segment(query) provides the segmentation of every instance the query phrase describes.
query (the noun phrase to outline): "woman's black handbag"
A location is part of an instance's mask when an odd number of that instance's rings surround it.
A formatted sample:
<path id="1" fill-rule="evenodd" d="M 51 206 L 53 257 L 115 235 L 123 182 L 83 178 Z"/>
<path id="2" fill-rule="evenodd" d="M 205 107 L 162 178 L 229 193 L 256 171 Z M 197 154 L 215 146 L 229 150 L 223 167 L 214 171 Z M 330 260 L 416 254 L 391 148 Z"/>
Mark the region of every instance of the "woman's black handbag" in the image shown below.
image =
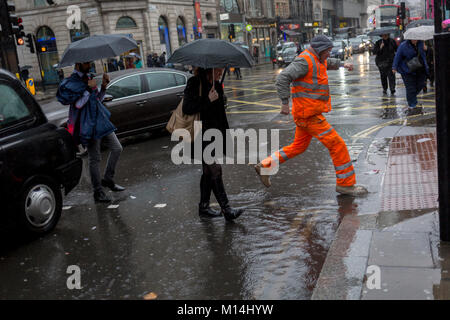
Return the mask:
<path id="1" fill-rule="evenodd" d="M 424 67 L 419 57 L 420 56 L 415 56 L 415 57 L 406 62 L 408 68 L 410 72 L 416 72 L 422 70 Z"/>

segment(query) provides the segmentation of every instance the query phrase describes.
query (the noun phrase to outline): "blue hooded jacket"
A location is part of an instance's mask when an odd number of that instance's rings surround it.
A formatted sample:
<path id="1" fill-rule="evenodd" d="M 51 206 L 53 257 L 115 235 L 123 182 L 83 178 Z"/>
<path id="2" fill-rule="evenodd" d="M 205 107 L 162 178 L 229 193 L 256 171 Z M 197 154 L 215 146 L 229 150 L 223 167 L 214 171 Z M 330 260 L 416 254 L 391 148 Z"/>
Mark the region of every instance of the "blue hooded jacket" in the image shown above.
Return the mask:
<path id="1" fill-rule="evenodd" d="M 414 72 L 410 72 L 408 67 L 406 63 L 417 55 L 414 45 L 412 44 L 410 40 L 406 40 L 401 43 L 397 50 L 392 67 L 395 70 L 401 74 L 417 74 Z M 418 41 L 417 45 L 420 57 L 422 58 L 421 61 L 425 68 L 427 74 L 429 74 L 429 69 L 426 61 L 426 57 L 423 44 L 423 41 Z"/>
<path id="2" fill-rule="evenodd" d="M 83 96 L 85 91 L 88 90 L 88 86 L 75 71 L 70 77 L 64 79 L 59 86 L 56 96 L 59 102 L 65 105 L 70 105 L 68 124 L 68 129 L 75 139 L 76 143 L 80 143 L 85 146 L 93 139 L 100 139 L 116 130 L 115 126 L 111 123 L 109 119 L 111 115 L 107 108 L 103 105 L 99 99 L 97 90 L 94 90 L 90 95 L 87 103 L 82 108 L 78 109 L 75 105 L 78 100 Z"/>

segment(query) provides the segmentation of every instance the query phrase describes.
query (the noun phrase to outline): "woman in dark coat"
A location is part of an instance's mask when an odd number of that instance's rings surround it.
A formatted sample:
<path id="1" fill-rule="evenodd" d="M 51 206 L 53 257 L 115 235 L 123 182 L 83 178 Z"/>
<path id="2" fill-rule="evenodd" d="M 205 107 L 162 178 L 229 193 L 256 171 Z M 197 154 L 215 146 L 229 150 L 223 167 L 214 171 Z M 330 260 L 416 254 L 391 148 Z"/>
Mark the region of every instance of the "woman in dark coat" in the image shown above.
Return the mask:
<path id="1" fill-rule="evenodd" d="M 200 112 L 200 119 L 202 122 L 202 133 L 209 129 L 218 129 L 222 134 L 223 140 L 223 146 L 225 146 L 226 131 L 229 127 L 225 112 L 224 99 L 224 95 L 222 86 L 218 81 L 214 81 L 214 89 L 213 86 L 213 70 L 197 68 L 195 72 L 195 76 L 190 78 L 187 83 L 184 93 L 183 108 L 183 113 L 190 115 Z M 199 214 L 203 216 L 217 217 L 223 214 L 226 220 L 232 220 L 238 217 L 243 213 L 243 209 L 234 209 L 230 207 L 227 195 L 224 186 L 222 178 L 222 170 L 221 165 L 217 163 L 209 164 L 205 163 L 202 155 L 202 167 L 203 171 L 200 182 L 200 189 L 201 197 L 199 205 Z M 221 208 L 221 212 L 217 212 L 213 210 L 209 206 L 211 191 L 213 192 Z M 220 79 L 224 69 L 214 69 L 214 79 Z M 202 152 L 205 148 L 210 142 L 203 142 L 202 147 Z M 200 82 L 202 91 L 200 97 Z"/>
<path id="2" fill-rule="evenodd" d="M 395 56 L 392 68 L 394 73 L 398 71 L 401 75 L 406 88 L 406 95 L 408 103 L 408 108 L 406 112 L 406 115 L 418 114 L 423 112 L 422 107 L 418 105 L 417 96 L 423 89 L 427 75 L 429 74 L 427 61 L 423 45 L 423 41 L 413 40 L 405 40 L 400 45 Z M 423 67 L 420 69 L 413 72 L 409 69 L 407 63 L 417 55 Z"/>

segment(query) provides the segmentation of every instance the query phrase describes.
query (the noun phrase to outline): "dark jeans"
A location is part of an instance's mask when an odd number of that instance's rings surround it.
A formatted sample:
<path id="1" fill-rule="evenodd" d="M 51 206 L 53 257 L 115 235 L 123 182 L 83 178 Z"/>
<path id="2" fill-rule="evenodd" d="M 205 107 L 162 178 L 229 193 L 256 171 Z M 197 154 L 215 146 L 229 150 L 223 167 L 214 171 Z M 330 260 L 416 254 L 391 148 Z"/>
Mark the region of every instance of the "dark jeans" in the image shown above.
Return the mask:
<path id="1" fill-rule="evenodd" d="M 382 85 L 384 91 L 387 91 L 388 87 L 388 79 L 389 81 L 389 87 L 391 91 L 391 92 L 395 91 L 395 75 L 392 71 L 392 68 L 384 68 L 386 69 L 379 68 L 381 81 Z"/>
<path id="2" fill-rule="evenodd" d="M 94 192 L 102 191 L 101 181 L 101 177 L 99 165 L 101 158 L 101 140 L 91 140 L 88 145 L 88 151 L 89 167 L 92 185 Z M 114 177 L 115 172 L 115 168 L 123 148 L 114 132 L 104 137 L 103 140 L 110 151 L 104 175 L 104 180 L 112 181 Z"/>
<path id="3" fill-rule="evenodd" d="M 425 72 L 418 72 L 415 74 L 402 74 L 403 81 L 405 85 L 406 89 L 406 94 L 408 105 L 411 108 L 416 107 L 417 103 L 417 95 L 423 88 L 425 84 L 426 76 Z"/>
<path id="4" fill-rule="evenodd" d="M 238 79 L 242 78 L 240 68 L 235 68 L 235 71 L 236 79 Z"/>

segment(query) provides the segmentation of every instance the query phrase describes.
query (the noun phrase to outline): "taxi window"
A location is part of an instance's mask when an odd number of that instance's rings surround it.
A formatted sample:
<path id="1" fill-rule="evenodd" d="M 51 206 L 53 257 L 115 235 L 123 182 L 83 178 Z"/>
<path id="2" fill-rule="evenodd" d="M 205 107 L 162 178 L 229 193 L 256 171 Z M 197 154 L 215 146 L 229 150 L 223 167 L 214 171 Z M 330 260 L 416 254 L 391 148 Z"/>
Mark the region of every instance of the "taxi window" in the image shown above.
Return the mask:
<path id="1" fill-rule="evenodd" d="M 20 96 L 13 88 L 8 85 L 0 83 L 0 95 L 2 98 L 0 104 L 0 129 L 2 129 L 20 122 L 27 119 L 32 115 L 30 111 Z"/>

